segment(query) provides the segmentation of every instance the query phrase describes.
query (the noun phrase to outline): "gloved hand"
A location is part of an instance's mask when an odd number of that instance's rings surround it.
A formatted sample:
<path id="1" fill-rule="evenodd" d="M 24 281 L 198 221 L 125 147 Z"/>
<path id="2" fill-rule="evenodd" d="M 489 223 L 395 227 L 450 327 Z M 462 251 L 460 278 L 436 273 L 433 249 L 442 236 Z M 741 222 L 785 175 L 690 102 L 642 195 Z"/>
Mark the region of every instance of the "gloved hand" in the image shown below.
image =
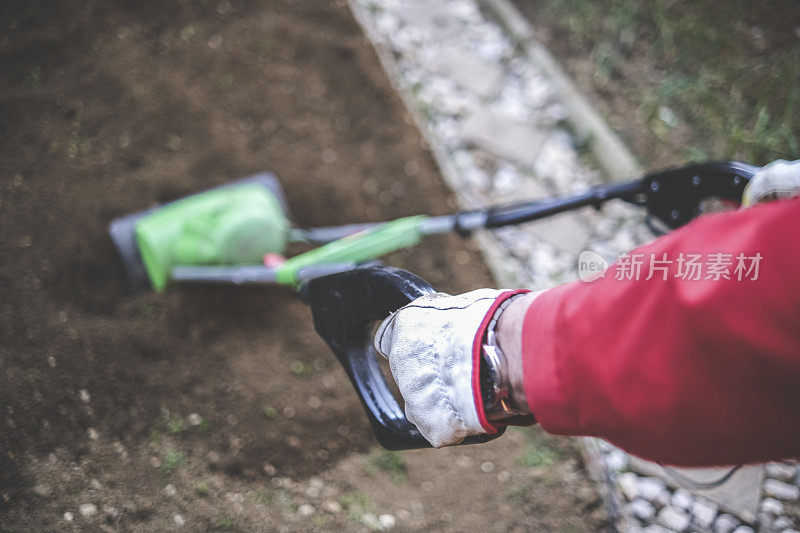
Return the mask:
<path id="1" fill-rule="evenodd" d="M 406 416 L 435 448 L 457 444 L 470 435 L 496 432 L 483 415 L 479 379 L 480 343 L 491 316 L 503 300 L 517 292 L 488 289 L 480 289 L 454 296 L 443 293 L 420 297 L 396 312 L 382 322 L 375 335 L 375 346 L 378 352 L 388 358 L 392 374 L 405 402 Z"/>
<path id="2" fill-rule="evenodd" d="M 757 171 L 746 187 L 743 195 L 742 206 L 747 207 L 759 203 L 772 200 L 797 196 L 800 191 L 800 160 L 794 161 L 777 160 Z"/>

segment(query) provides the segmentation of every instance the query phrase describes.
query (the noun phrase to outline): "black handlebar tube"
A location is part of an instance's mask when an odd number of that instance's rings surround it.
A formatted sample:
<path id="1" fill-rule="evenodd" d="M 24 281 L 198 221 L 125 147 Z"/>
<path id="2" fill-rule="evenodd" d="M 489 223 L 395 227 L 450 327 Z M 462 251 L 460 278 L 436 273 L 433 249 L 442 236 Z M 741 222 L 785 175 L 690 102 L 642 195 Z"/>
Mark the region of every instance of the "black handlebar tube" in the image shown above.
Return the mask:
<path id="1" fill-rule="evenodd" d="M 510 205 L 463 212 L 453 215 L 452 230 L 466 236 L 479 227 L 496 228 L 537 220 L 586 206 L 598 208 L 611 199 L 620 199 L 632 204 L 646 207 L 650 215 L 659 219 L 673 229 L 685 224 L 697 215 L 702 200 L 713 196 L 740 202 L 744 188 L 749 180 L 758 168 L 746 163 L 732 161 L 697 164 L 650 174 L 636 181 L 599 185 L 576 195 L 529 201 Z"/>
<path id="2" fill-rule="evenodd" d="M 587 206 L 592 206 L 599 209 L 602 204 L 611 199 L 621 199 L 635 203 L 637 198 L 643 191 L 642 181 L 638 180 L 633 182 L 596 186 L 583 193 L 568 197 L 559 197 L 552 199 L 534 201 L 503 207 L 497 207 L 491 208 L 487 211 L 486 228 L 495 228 L 522 223 L 547 217 L 560 213 Z"/>

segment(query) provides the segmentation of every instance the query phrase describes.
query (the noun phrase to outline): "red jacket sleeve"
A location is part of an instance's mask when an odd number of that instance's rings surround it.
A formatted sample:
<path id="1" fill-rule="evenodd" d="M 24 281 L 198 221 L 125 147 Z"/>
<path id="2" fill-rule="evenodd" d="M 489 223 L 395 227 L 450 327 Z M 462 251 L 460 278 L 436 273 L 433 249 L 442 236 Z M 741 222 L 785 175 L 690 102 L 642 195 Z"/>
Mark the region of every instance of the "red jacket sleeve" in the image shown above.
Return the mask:
<path id="1" fill-rule="evenodd" d="M 577 281 L 544 292 L 527 309 L 523 330 L 523 366 L 526 394 L 532 411 L 545 430 L 558 434 L 599 436 L 643 458 L 670 464 L 690 466 L 734 464 L 800 456 L 800 202 L 800 198 L 758 206 L 751 209 L 702 217 L 681 229 L 636 250 L 610 267 L 605 277 L 589 283 Z M 687 275 L 686 261 L 692 253 L 701 258 L 700 280 Z M 632 275 L 637 258 L 642 262 L 640 277 Z M 736 270 L 739 257 L 750 271 Z"/>

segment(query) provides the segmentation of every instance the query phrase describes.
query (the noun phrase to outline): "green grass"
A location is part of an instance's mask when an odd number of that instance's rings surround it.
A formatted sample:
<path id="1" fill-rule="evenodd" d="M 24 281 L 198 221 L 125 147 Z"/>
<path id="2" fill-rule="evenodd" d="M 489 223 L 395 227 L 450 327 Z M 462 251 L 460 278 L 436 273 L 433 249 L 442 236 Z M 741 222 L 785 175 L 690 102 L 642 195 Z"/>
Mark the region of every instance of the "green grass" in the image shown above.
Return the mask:
<path id="1" fill-rule="evenodd" d="M 179 418 L 170 418 L 166 423 L 167 432 L 171 435 L 178 436 L 182 434 L 186 430 L 182 420 Z"/>
<path id="2" fill-rule="evenodd" d="M 517 505 L 527 503 L 531 501 L 531 496 L 532 490 L 530 485 L 520 485 L 507 490 L 506 495 L 507 500 L 512 503 Z"/>
<path id="3" fill-rule="evenodd" d="M 535 23 L 565 32 L 572 48 L 589 49 L 596 79 L 600 84 L 614 77 L 622 78 L 623 97 L 630 100 L 647 121 L 656 137 L 666 141 L 677 124 L 685 124 L 692 132 L 692 145 L 682 148 L 689 159 L 741 158 L 758 164 L 781 158 L 796 159 L 800 153 L 800 121 L 796 118 L 800 99 L 800 41 L 784 20 L 795 19 L 800 11 L 796 4 L 782 0 L 763 13 L 747 3 L 718 0 L 694 3 L 687 0 L 655 0 L 649 3 L 630 0 L 545 0 L 535 6 Z M 649 75 L 625 70 L 627 64 L 648 66 Z M 673 112 L 677 122 L 670 121 Z"/>
<path id="4" fill-rule="evenodd" d="M 159 470 L 163 476 L 168 476 L 172 474 L 186 462 L 185 456 L 179 451 L 174 449 L 170 449 L 166 453 Z"/>
<path id="5" fill-rule="evenodd" d="M 234 527 L 234 523 L 232 519 L 228 517 L 221 517 L 217 523 L 217 529 L 223 531 L 231 531 Z"/>
<path id="6" fill-rule="evenodd" d="M 524 434 L 527 441 L 521 455 L 517 460 L 518 463 L 527 467 L 537 467 L 550 465 L 565 459 L 569 456 L 568 444 L 564 441 L 547 434 L 540 428 L 536 428 L 529 430 L 525 429 Z M 567 445 L 567 449 L 563 448 Z"/>
<path id="7" fill-rule="evenodd" d="M 266 506 L 268 506 L 272 501 L 274 495 L 270 492 L 265 490 L 259 489 L 254 492 L 254 497 L 256 501 Z"/>
<path id="8" fill-rule="evenodd" d="M 203 498 L 207 497 L 209 493 L 209 489 L 207 485 L 205 483 L 201 482 L 195 486 L 194 490 L 196 495 Z"/>
<path id="9" fill-rule="evenodd" d="M 210 423 L 207 419 L 203 418 L 200 423 L 200 424 L 196 426 L 197 431 L 202 432 L 200 433 L 205 433 L 209 432 L 211 428 L 211 424 Z"/>
<path id="10" fill-rule="evenodd" d="M 278 414 L 277 409 L 271 406 L 267 405 L 263 405 L 261 409 L 261 413 L 266 419 L 271 420 L 277 418 Z"/>
<path id="11" fill-rule="evenodd" d="M 306 363 L 301 361 L 295 360 L 290 365 L 290 369 L 293 374 L 301 376 L 307 376 L 310 371 L 310 366 Z"/>
<path id="12" fill-rule="evenodd" d="M 202 24 L 194 23 L 184 26 L 180 33 L 181 39 L 185 41 L 191 41 L 195 37 L 202 33 L 203 28 Z"/>
<path id="13" fill-rule="evenodd" d="M 562 456 L 556 449 L 541 445 L 542 444 L 529 444 L 519 460 L 520 464 L 530 467 L 543 466 L 552 464 L 560 460 Z"/>
<path id="14" fill-rule="evenodd" d="M 293 513 L 297 511 L 298 507 L 298 504 L 294 502 L 289 494 L 286 490 L 282 488 L 277 488 L 270 496 L 270 501 L 276 501 L 280 506 L 289 511 Z"/>
<path id="15" fill-rule="evenodd" d="M 406 469 L 406 465 L 400 453 L 396 451 L 381 450 L 372 454 L 369 458 L 367 465 L 368 472 L 377 470 L 389 473 L 395 482 L 400 482 L 405 480 Z"/>
<path id="16" fill-rule="evenodd" d="M 370 525 L 365 523 L 365 516 L 368 512 L 372 511 L 373 505 L 372 501 L 364 494 L 360 492 L 348 493 L 344 494 L 339 498 L 339 502 L 342 507 L 348 514 L 348 522 L 361 526 L 366 525 L 371 529 Z"/>
<path id="17" fill-rule="evenodd" d="M 349 511 L 357 510 L 364 511 L 370 509 L 372 504 L 369 498 L 364 494 L 360 492 L 348 493 L 344 494 L 339 498 L 339 502 L 343 509 Z"/>

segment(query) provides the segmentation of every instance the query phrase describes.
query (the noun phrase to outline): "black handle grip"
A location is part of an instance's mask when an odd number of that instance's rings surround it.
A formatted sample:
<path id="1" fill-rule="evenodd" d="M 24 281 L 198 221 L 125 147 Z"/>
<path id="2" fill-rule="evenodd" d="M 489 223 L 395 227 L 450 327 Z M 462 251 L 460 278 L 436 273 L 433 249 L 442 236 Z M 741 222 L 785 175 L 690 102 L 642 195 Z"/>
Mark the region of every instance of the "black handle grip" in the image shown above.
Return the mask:
<path id="1" fill-rule="evenodd" d="M 759 168 L 746 163 L 734 161 L 721 161 L 684 166 L 648 175 L 642 180 L 648 212 L 659 219 L 671 229 L 675 229 L 693 220 L 699 213 L 701 202 L 706 198 L 715 197 L 740 203 L 746 185 Z"/>
<path id="2" fill-rule="evenodd" d="M 420 278 L 406 271 L 390 267 L 367 267 L 318 278 L 307 283 L 305 295 L 311 307 L 316 331 L 325 341 L 334 353 L 348 375 L 365 409 L 377 440 L 384 447 L 391 450 L 428 448 L 430 445 L 405 415 L 385 381 L 373 348 L 372 325 L 418 297 L 436 292 L 432 286 Z M 501 435 L 497 434 L 468 437 L 462 444 L 485 442 Z"/>

